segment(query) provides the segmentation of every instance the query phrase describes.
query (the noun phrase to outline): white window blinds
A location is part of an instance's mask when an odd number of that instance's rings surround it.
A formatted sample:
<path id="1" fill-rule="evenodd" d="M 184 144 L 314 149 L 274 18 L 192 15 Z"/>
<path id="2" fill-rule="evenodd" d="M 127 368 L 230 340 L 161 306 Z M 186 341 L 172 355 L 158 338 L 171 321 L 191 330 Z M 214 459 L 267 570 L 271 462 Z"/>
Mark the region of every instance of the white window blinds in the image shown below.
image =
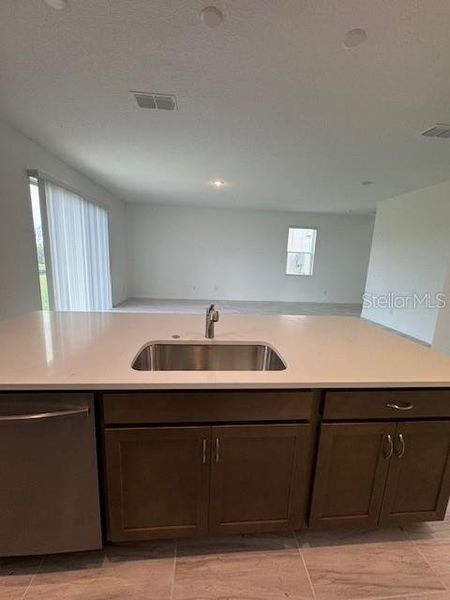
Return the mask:
<path id="1" fill-rule="evenodd" d="M 55 310 L 82 311 L 101 311 L 110 309 L 112 305 L 109 251 L 108 216 L 105 210 L 89 202 L 72 192 L 46 180 L 45 187 L 52 278 Z"/>

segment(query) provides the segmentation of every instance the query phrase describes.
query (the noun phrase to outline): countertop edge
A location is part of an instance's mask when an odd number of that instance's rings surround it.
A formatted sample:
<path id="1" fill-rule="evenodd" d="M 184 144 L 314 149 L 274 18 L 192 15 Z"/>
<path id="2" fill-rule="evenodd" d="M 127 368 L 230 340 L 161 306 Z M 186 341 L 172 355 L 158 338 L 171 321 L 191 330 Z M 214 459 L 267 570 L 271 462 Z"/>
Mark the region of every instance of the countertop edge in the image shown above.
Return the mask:
<path id="1" fill-rule="evenodd" d="M 90 391 L 94 392 L 123 391 L 144 391 L 165 390 L 169 391 L 182 390 L 196 390 L 245 389 L 363 389 L 390 389 L 394 388 L 413 389 L 445 389 L 450 388 L 450 382 L 415 382 L 407 381 L 385 382 L 376 381 L 370 382 L 327 382 L 269 383 L 265 384 L 241 383 L 195 384 L 190 383 L 182 384 L 137 384 L 133 385 L 127 384 L 47 384 L 43 383 L 22 385 L 16 384 L 9 385 L 5 384 L 0 384 L 0 392 L 41 391 Z"/>

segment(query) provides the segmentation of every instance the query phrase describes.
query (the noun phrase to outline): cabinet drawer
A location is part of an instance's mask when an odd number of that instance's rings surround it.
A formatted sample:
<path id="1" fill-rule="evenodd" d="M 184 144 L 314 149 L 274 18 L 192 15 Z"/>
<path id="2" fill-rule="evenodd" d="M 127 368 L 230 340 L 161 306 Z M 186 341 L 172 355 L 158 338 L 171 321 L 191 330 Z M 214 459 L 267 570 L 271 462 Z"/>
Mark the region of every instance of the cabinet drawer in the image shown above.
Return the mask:
<path id="1" fill-rule="evenodd" d="M 312 408 L 312 391 L 272 390 L 240 390 L 220 391 L 203 390 L 199 391 L 172 391 L 103 393 L 103 418 L 106 425 L 124 424 L 183 423 L 273 421 L 309 420 Z"/>
<path id="2" fill-rule="evenodd" d="M 324 420 L 338 420 L 359 419 L 364 420 L 386 418 L 395 420 L 400 419 L 450 417 L 450 390 L 397 390 L 348 390 L 327 392 L 323 416 Z"/>

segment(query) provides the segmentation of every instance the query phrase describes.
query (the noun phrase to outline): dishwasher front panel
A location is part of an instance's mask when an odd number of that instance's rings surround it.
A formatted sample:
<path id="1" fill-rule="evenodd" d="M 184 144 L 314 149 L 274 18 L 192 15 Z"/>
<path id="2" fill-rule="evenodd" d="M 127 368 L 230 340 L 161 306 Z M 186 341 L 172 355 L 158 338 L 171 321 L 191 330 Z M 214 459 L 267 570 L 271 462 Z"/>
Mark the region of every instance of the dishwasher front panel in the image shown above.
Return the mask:
<path id="1" fill-rule="evenodd" d="M 0 393 L 0 556 L 31 555 L 97 549 L 102 545 L 98 482 L 94 406 L 93 395 L 88 393 L 32 392 L 28 393 Z"/>

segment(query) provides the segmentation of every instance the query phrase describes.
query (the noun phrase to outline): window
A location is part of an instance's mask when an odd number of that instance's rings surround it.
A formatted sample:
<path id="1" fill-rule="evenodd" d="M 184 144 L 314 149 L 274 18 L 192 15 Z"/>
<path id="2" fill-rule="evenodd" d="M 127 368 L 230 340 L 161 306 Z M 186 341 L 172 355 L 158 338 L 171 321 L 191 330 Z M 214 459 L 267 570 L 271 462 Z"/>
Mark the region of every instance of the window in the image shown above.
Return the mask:
<path id="1" fill-rule="evenodd" d="M 313 274 L 313 269 L 315 249 L 317 233 L 317 229 L 297 228 L 289 228 L 288 242 L 287 247 L 287 252 L 286 275 L 304 275 L 309 276 Z"/>
<path id="2" fill-rule="evenodd" d="M 108 215 L 104 209 L 85 200 L 77 194 L 45 178 L 34 180 L 30 177 L 30 184 L 41 290 L 42 308 L 63 311 L 98 311 L 107 310 L 112 307 L 109 250 Z"/>
<path id="3" fill-rule="evenodd" d="M 49 301 L 47 275 L 44 247 L 42 224 L 38 183 L 37 179 L 33 177 L 30 177 L 30 190 L 33 220 L 38 264 L 39 282 L 40 286 L 41 304 L 43 310 L 49 310 Z"/>

